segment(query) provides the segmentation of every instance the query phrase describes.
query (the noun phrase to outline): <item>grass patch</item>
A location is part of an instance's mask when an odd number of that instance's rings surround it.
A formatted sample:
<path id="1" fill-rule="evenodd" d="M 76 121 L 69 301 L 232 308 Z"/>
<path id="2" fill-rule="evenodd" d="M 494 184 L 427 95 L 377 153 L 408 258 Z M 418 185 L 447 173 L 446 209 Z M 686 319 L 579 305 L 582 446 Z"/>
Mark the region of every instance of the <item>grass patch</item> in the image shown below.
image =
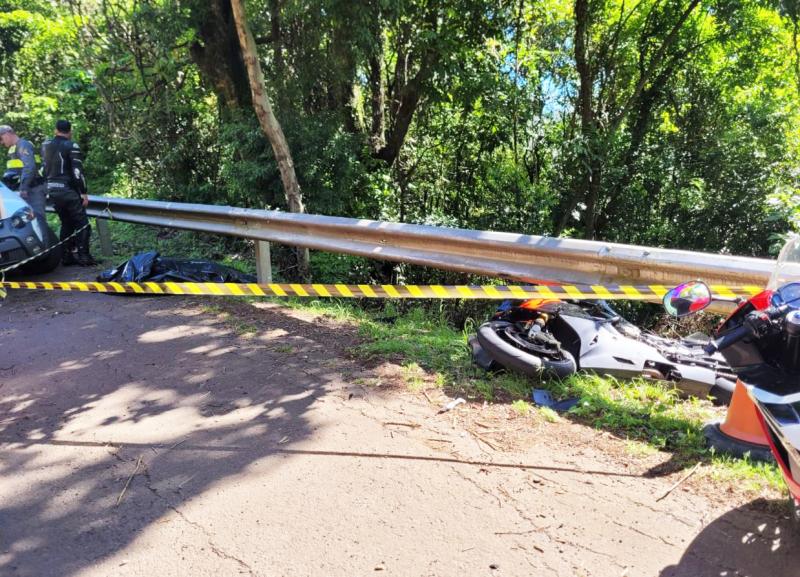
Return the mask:
<path id="1" fill-rule="evenodd" d="M 397 360 L 409 359 L 428 369 L 444 374 L 451 373 L 462 374 L 468 360 L 464 346 L 463 335 L 451 329 L 443 323 L 431 318 L 419 309 L 414 309 L 404 315 L 385 315 L 377 320 L 373 318 L 359 324 L 359 335 L 365 338 L 365 342 L 361 347 L 361 352 L 368 357 L 387 357 Z"/>
<path id="2" fill-rule="evenodd" d="M 539 407 L 538 410 L 539 413 L 546 422 L 553 423 L 559 422 L 561 419 L 560 415 L 552 409 L 548 407 Z"/>
<path id="3" fill-rule="evenodd" d="M 547 387 L 559 398 L 578 397 L 581 401 L 568 413 L 598 428 L 609 430 L 633 440 L 644 441 L 656 448 L 674 451 L 685 457 L 699 455 L 705 451 L 702 424 L 719 415 L 710 403 L 694 399 L 684 400 L 680 398 L 677 389 L 671 389 L 644 379 L 620 381 L 611 377 L 601 377 L 593 375 L 575 375 L 563 381 L 547 382 Z"/>
<path id="4" fill-rule="evenodd" d="M 403 365 L 403 378 L 406 385 L 410 390 L 417 392 L 425 389 L 427 384 L 425 379 L 426 375 L 425 371 L 415 362 L 411 362 Z"/>
<path id="5" fill-rule="evenodd" d="M 531 405 L 522 399 L 519 399 L 511 403 L 512 410 L 519 416 L 522 417 L 526 417 L 530 415 L 532 411 Z"/>
<path id="6" fill-rule="evenodd" d="M 788 493 L 784 480 L 777 465 L 752 461 L 748 459 L 738 459 L 721 455 L 713 455 L 710 460 L 711 465 L 703 475 L 716 482 L 735 483 L 741 490 L 753 494 L 759 494 L 764 492 L 765 488 L 780 493 Z"/>
<path id="7" fill-rule="evenodd" d="M 635 457 L 646 457 L 651 456 L 657 453 L 658 449 L 647 443 L 641 441 L 629 440 L 628 439 L 625 444 L 627 453 Z"/>

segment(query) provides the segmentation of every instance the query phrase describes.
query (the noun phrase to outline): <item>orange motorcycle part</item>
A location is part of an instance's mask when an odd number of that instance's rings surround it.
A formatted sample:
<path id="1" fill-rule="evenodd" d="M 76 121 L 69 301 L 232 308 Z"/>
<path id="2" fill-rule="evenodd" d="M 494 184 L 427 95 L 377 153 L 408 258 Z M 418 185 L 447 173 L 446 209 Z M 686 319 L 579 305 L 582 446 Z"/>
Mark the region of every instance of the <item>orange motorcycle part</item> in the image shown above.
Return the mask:
<path id="1" fill-rule="evenodd" d="M 546 304 L 554 303 L 558 303 L 562 302 L 558 299 L 546 298 L 538 298 L 534 299 L 530 299 L 525 301 L 519 305 L 519 308 L 527 309 L 532 310 L 536 310 Z"/>

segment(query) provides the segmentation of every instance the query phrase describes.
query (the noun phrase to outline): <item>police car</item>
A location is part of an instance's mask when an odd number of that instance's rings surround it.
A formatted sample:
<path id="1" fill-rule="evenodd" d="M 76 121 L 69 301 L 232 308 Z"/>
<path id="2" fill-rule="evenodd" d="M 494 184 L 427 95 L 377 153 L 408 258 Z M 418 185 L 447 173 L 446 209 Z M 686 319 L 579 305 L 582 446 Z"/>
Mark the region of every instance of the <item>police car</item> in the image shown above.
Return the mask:
<path id="1" fill-rule="evenodd" d="M 57 238 L 51 229 L 35 217 L 33 210 L 21 197 L 0 181 L 0 271 L 31 257 L 42 254 L 40 258 L 33 259 L 19 268 L 24 273 L 39 274 L 53 271 L 61 261 L 61 246 L 48 251 L 46 250 L 57 243 Z"/>

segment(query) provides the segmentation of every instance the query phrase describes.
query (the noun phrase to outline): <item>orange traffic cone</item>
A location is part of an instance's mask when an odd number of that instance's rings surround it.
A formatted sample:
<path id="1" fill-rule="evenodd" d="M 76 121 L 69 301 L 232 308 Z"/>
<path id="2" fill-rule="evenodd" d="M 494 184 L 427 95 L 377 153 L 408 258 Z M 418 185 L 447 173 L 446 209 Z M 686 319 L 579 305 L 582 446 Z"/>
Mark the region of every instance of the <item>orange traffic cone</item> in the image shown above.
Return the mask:
<path id="1" fill-rule="evenodd" d="M 737 381 L 733 395 L 724 421 L 706 425 L 704 432 L 709 445 L 719 452 L 741 457 L 748 453 L 752 460 L 768 461 L 773 459 L 766 437 L 759 421 L 756 408 L 741 381 Z"/>

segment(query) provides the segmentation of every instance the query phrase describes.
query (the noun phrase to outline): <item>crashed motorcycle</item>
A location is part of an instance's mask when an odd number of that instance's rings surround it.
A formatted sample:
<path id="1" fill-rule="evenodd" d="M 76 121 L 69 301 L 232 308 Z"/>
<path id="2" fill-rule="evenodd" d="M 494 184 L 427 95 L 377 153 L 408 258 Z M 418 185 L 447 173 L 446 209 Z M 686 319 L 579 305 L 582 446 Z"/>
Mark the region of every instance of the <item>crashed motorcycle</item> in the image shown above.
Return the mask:
<path id="1" fill-rule="evenodd" d="M 564 378 L 580 370 L 622 378 L 642 377 L 655 379 L 676 387 L 686 396 L 712 397 L 717 404 L 728 404 L 734 388 L 735 377 L 722 356 L 716 353 L 709 354 L 703 349 L 710 337 L 698 333 L 679 340 L 664 338 L 639 328 L 626 320 L 604 301 L 571 301 L 552 299 L 531 299 L 520 303 L 505 302 L 490 320 L 479 327 L 477 335 L 470 340 L 474 359 L 478 365 L 488 370 L 502 368 L 537 378 L 555 377 Z"/>
<path id="2" fill-rule="evenodd" d="M 721 324 L 706 350 L 713 354 L 722 353 L 739 379 L 737 386 L 743 387 L 754 407 L 757 420 L 775 459 L 778 463 L 791 494 L 795 520 L 800 522 L 800 237 L 795 237 L 787 242 L 781 253 L 767 289 L 743 303 Z M 673 299 L 679 296 L 681 286 L 665 295 L 664 303 L 669 312 Z M 706 302 L 702 295 L 699 301 Z"/>

